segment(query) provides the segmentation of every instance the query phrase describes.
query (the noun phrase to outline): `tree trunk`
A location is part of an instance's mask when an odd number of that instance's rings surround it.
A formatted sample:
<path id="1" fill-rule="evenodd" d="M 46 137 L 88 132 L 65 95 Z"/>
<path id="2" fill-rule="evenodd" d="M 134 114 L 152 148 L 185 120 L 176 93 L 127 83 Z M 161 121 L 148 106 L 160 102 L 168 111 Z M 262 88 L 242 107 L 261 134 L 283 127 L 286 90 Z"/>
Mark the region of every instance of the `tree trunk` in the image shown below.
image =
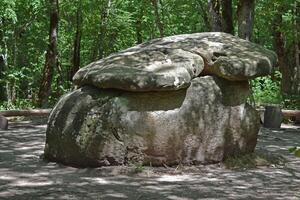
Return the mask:
<path id="1" fill-rule="evenodd" d="M 201 0 L 197 0 L 196 3 L 197 6 L 197 10 L 202 19 L 204 23 L 204 28 L 205 26 L 204 30 L 206 31 L 209 31 L 210 29 L 210 23 L 207 10 L 208 6 L 208 5 L 203 3 Z"/>
<path id="2" fill-rule="evenodd" d="M 239 0 L 238 5 L 237 11 L 238 23 L 238 36 L 249 41 L 251 41 L 252 34 L 253 30 L 254 21 L 254 17 L 255 11 L 254 13 L 255 5 L 255 0 Z"/>
<path id="3" fill-rule="evenodd" d="M 0 54 L 0 101 L 5 101 L 7 100 L 6 91 L 4 79 L 4 74 L 6 67 L 6 58 L 4 54 Z"/>
<path id="4" fill-rule="evenodd" d="M 59 5 L 58 0 L 49 0 L 50 6 L 50 22 L 49 39 L 49 43 L 46 55 L 46 58 L 43 73 L 42 81 L 39 89 L 37 105 L 41 107 L 46 107 L 48 103 L 48 99 L 50 94 L 51 86 L 53 75 L 54 69 L 59 67 L 58 66 L 58 59 L 57 42 L 58 26 L 58 22 L 59 12 L 58 14 Z"/>
<path id="5" fill-rule="evenodd" d="M 16 100 L 16 85 L 15 81 L 7 81 L 6 84 L 6 90 L 7 102 L 11 105 L 15 104 Z"/>
<path id="6" fill-rule="evenodd" d="M 281 73 L 282 73 L 281 88 L 282 93 L 286 94 L 289 93 L 291 86 L 291 72 L 289 68 L 289 65 L 286 58 L 285 46 L 285 42 L 284 35 L 281 29 L 282 25 L 282 18 L 283 8 L 279 8 L 277 13 L 275 14 L 273 22 L 273 35 L 274 43 L 273 41 L 274 49 L 278 57 L 278 66 Z"/>
<path id="7" fill-rule="evenodd" d="M 15 81 L 11 81 L 13 82 L 8 82 L 7 87 L 7 93 L 10 93 L 6 96 L 8 96 L 8 102 L 15 104 L 16 103 L 17 93 L 16 89 L 16 85 Z M 17 62 L 18 54 L 18 47 L 17 43 L 18 43 L 19 34 L 15 27 L 14 33 L 13 46 L 13 65 L 12 67 L 16 68 L 18 64 Z"/>
<path id="8" fill-rule="evenodd" d="M 222 31 L 227 33 L 234 34 L 233 20 L 232 15 L 232 0 L 223 0 L 221 1 L 222 5 Z"/>
<path id="9" fill-rule="evenodd" d="M 111 0 L 108 0 L 107 3 L 104 8 L 101 14 L 100 21 L 101 19 L 100 26 L 100 31 L 98 36 L 99 42 L 98 54 L 98 58 L 101 59 L 104 57 L 104 50 L 105 42 L 104 44 L 105 38 L 105 37 L 107 30 L 108 21 L 110 13 L 111 6 L 112 2 Z"/>
<path id="10" fill-rule="evenodd" d="M 74 47 L 72 63 L 73 65 L 70 74 L 70 81 L 72 81 L 72 78 L 77 71 L 79 70 L 80 66 L 80 57 L 81 41 L 82 25 L 81 27 L 82 21 L 82 4 L 81 0 L 78 0 L 78 2 L 76 14 L 76 30 L 74 43 Z"/>
<path id="11" fill-rule="evenodd" d="M 158 0 L 151 0 L 154 10 L 155 15 L 156 25 L 159 31 L 160 35 L 160 37 L 164 37 L 164 25 L 161 19 L 161 17 L 159 11 L 159 4 Z"/>
<path id="12" fill-rule="evenodd" d="M 220 1 L 218 0 L 208 0 L 209 19 L 210 27 L 210 31 L 214 32 L 218 32 L 222 31 L 221 17 L 220 8 Z"/>
<path id="13" fill-rule="evenodd" d="M 137 13 L 135 25 L 136 30 L 136 34 L 137 44 L 139 44 L 143 42 L 142 33 L 142 21 L 144 10 L 142 6 L 139 6 L 138 15 Z"/>
<path id="14" fill-rule="evenodd" d="M 0 19 L 0 101 L 5 101 L 7 100 L 6 89 L 6 84 L 4 80 L 4 73 L 7 67 L 7 57 L 8 51 L 7 46 L 4 35 L 5 34 L 4 29 L 4 23 L 2 19 Z"/>
<path id="15" fill-rule="evenodd" d="M 300 28 L 300 5 L 297 1 L 295 1 L 294 6 L 294 39 L 295 57 L 295 62 L 293 84 L 293 93 L 296 95 L 300 95 L 300 34 L 299 36 Z"/>

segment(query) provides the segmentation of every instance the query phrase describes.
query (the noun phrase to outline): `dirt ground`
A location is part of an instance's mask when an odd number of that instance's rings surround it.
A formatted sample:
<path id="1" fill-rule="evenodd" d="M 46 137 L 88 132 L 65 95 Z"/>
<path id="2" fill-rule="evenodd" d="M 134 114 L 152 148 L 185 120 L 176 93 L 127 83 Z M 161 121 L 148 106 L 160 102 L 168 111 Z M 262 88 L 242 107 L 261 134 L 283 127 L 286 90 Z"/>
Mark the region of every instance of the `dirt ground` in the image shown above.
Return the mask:
<path id="1" fill-rule="evenodd" d="M 284 156 L 287 160 L 285 165 L 263 167 L 251 170 L 230 170 L 221 165 L 195 166 L 182 168 L 141 168 L 142 173 L 136 174 L 132 172 L 138 167 L 119 167 L 88 169 L 77 169 L 43 161 L 40 157 L 43 153 L 46 125 L 23 121 L 11 124 L 9 130 L 0 132 L 0 199 L 23 200 L 34 199 L 54 200 L 67 199 L 75 200 L 96 199 L 123 199 L 138 200 L 163 199 L 172 200 L 225 199 L 258 199 L 267 200 L 300 199 L 300 159 L 287 152 L 289 147 L 300 146 L 300 127 L 292 126 L 284 126 L 281 130 L 274 131 L 261 128 L 257 150 Z"/>

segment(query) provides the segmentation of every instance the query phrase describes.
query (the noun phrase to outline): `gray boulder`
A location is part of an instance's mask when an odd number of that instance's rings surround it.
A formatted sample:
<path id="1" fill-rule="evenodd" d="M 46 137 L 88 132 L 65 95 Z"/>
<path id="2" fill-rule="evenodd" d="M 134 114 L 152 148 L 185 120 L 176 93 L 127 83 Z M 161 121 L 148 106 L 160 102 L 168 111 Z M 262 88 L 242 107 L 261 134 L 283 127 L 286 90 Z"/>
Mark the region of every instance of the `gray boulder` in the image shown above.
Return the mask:
<path id="1" fill-rule="evenodd" d="M 277 60 L 276 54 L 258 45 L 225 33 L 215 33 L 200 33 L 172 36 L 150 41 L 112 55 L 108 57 L 90 64 L 77 72 L 74 77 L 74 83 L 79 86 L 88 85 L 92 85 L 101 88 L 112 88 L 130 91 L 149 91 L 176 90 L 188 87 L 192 79 L 200 75 L 200 73 L 213 75 L 234 81 L 239 81 L 251 79 L 260 76 L 264 76 L 271 73 Z"/>
<path id="2" fill-rule="evenodd" d="M 155 166 L 164 164 L 168 165 L 201 163 L 205 164 L 219 162 L 227 157 L 252 152 L 256 144 L 258 131 L 260 126 L 258 112 L 246 103 L 249 95 L 249 87 L 248 80 L 256 77 L 271 74 L 277 59 L 274 53 L 254 44 L 225 33 L 197 33 L 195 34 L 173 36 L 154 40 L 125 50 L 93 63 L 79 70 L 73 78 L 78 89 L 62 97 L 51 113 L 46 134 L 45 158 L 70 165 L 91 167 L 137 163 Z"/>
<path id="3" fill-rule="evenodd" d="M 45 151 L 45 157 L 50 160 L 77 166 L 94 166 L 119 165 L 131 163 L 140 163 L 154 166 L 166 164 L 166 165 L 202 163 L 212 163 L 219 162 L 228 156 L 252 152 L 255 147 L 260 124 L 257 112 L 245 102 L 248 95 L 248 82 L 231 82 L 220 78 L 207 76 L 193 79 L 189 88 L 176 91 L 144 92 L 137 93 L 111 89 L 103 90 L 88 86 L 79 89 L 63 97 L 51 113 L 48 124 Z"/>

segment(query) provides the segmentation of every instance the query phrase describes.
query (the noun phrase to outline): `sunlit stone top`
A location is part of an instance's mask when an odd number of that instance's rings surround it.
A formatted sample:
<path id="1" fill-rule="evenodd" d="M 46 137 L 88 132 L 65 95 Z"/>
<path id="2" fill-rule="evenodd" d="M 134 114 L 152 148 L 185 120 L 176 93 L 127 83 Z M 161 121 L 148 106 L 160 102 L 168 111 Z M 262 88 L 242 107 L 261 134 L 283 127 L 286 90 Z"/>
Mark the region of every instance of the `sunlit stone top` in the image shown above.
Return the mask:
<path id="1" fill-rule="evenodd" d="M 211 33 L 198 33 L 172 36 L 153 40 L 116 53 L 98 61 L 92 63 L 80 69 L 73 78 L 75 84 L 79 86 L 88 85 L 92 85 L 101 88 L 112 88 L 130 91 L 151 91 L 176 90 L 188 87 L 193 79 L 201 75 L 215 75 L 233 81 L 241 81 L 251 79 L 260 76 L 271 74 L 277 61 L 276 54 L 260 46 L 225 33 L 209 32 Z"/>

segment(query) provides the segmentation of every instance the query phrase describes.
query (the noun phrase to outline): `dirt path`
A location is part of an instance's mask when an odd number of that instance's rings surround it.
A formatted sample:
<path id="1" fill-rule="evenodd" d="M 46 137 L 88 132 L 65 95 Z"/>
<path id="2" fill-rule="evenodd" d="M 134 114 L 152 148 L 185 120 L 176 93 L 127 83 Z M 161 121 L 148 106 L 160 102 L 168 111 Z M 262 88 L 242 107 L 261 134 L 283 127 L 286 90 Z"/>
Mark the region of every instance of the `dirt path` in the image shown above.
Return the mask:
<path id="1" fill-rule="evenodd" d="M 181 170 L 172 168 L 168 169 L 161 168 L 157 169 L 148 168 L 138 175 L 128 175 L 128 168 L 121 167 L 90 169 L 79 169 L 63 166 L 53 163 L 46 163 L 39 157 L 43 152 L 45 136 L 45 125 L 38 125 L 26 122 L 12 124 L 8 131 L 0 131 L 0 199 L 9 199 L 13 200 L 26 199 L 56 199 L 76 199 L 80 200 L 89 199 L 128 199 L 132 200 L 161 199 L 175 200 L 218 199 L 258 199 L 267 200 L 300 199 L 300 159 L 290 155 L 287 149 L 292 146 L 300 146 L 300 127 L 290 127 L 276 131 L 262 129 L 257 149 L 283 155 L 288 161 L 285 166 L 276 166 L 244 171 L 233 171 L 217 165 L 192 167 Z"/>

